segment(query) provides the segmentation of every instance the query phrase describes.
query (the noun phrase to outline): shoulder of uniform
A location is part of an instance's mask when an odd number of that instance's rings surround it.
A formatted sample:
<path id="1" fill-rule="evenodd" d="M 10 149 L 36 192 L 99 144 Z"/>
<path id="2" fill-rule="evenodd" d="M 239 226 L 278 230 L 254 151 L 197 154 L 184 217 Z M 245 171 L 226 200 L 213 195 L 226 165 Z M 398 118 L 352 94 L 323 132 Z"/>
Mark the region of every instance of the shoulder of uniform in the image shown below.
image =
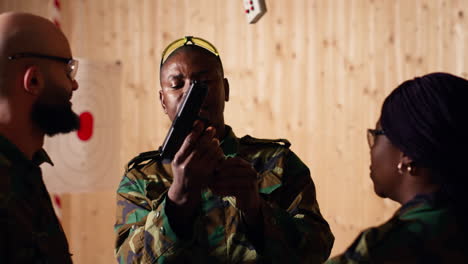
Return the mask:
<path id="1" fill-rule="evenodd" d="M 277 145 L 282 146 L 286 148 L 288 148 L 292 145 L 291 144 L 288 140 L 284 139 L 260 139 L 252 137 L 248 135 L 247 135 L 239 139 L 241 144 L 252 145 Z"/>
<path id="2" fill-rule="evenodd" d="M 6 167 L 11 166 L 12 163 L 11 162 L 3 153 L 0 153 L 0 167 Z"/>
<path id="3" fill-rule="evenodd" d="M 158 150 L 153 151 L 143 152 L 138 155 L 130 160 L 127 165 L 126 170 L 127 171 L 137 166 L 142 165 L 143 162 L 147 161 L 147 162 L 143 164 L 147 164 L 150 161 L 157 161 L 161 159 L 161 152 Z"/>

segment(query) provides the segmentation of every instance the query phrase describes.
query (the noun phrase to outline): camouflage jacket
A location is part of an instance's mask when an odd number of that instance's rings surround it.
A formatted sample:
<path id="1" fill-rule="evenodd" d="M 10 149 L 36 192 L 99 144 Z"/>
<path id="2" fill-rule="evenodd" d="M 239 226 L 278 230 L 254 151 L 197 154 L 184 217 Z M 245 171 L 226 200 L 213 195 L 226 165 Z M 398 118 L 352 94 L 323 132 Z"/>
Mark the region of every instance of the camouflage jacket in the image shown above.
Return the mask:
<path id="1" fill-rule="evenodd" d="M 130 163 L 117 191 L 116 256 L 119 263 L 321 263 L 328 258 L 334 239 L 327 222 L 323 219 L 316 200 L 315 187 L 310 175 L 309 170 L 289 148 L 289 143 L 285 140 L 261 140 L 246 136 L 240 139 L 235 136 L 228 126 L 228 136 L 220 143 L 226 157 L 238 156 L 250 162 L 259 174 L 258 184 L 263 203 L 262 207 L 264 243 L 262 250 L 256 250 L 247 236 L 245 226 L 240 219 L 241 214 L 232 201 L 233 197 L 220 197 L 213 195 L 208 188 L 202 194 L 202 205 L 198 216 L 193 224 L 194 231 L 192 237 L 184 240 L 176 236 L 165 213 L 166 193 L 172 181 L 172 177 L 170 164 L 164 164 L 154 159 L 139 165 L 140 161 Z"/>
<path id="2" fill-rule="evenodd" d="M 27 159 L 21 151 L 4 137 L 0 135 L 0 227 L 0 263 L 13 263 L 17 264 L 28 263 L 42 264 L 49 263 L 71 263 L 71 257 L 65 235 L 55 213 L 48 193 L 42 179 L 42 174 L 39 165 L 44 162 L 52 163 L 44 150 L 37 152 L 32 161 Z"/>
<path id="3" fill-rule="evenodd" d="M 401 207 L 390 220 L 380 226 L 368 229 L 362 232 L 345 253 L 328 260 L 326 264 L 353 263 L 376 263 L 380 264 L 391 263 L 425 263 L 468 263 L 468 241 L 464 235 L 456 219 L 447 202 L 439 192 L 431 195 L 419 195 Z"/>

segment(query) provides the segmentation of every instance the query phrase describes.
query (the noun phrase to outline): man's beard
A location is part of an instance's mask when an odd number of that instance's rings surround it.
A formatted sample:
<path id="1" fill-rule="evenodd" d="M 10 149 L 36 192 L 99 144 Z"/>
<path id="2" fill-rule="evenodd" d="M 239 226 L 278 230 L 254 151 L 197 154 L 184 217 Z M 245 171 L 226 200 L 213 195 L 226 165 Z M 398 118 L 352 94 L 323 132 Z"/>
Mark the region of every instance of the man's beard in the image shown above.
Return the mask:
<path id="1" fill-rule="evenodd" d="M 61 105 L 42 102 L 39 100 L 33 105 L 32 114 L 32 119 L 35 124 L 43 131 L 49 136 L 53 136 L 59 133 L 68 133 L 79 129 L 79 118 L 77 114 L 72 111 L 70 104 L 61 104 Z"/>

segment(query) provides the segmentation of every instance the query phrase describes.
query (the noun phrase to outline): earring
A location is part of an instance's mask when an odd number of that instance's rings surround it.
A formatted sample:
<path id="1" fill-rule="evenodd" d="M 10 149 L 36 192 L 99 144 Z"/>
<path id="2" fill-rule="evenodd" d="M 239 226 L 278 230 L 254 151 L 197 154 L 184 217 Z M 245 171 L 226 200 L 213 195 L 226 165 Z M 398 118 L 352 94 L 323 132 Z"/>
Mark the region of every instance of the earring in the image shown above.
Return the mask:
<path id="1" fill-rule="evenodd" d="M 402 165 L 403 165 L 401 161 L 400 161 L 398 165 L 397 164 L 398 173 L 401 175 L 403 175 Z"/>
<path id="2" fill-rule="evenodd" d="M 407 166 L 407 172 L 410 173 L 411 173 L 412 169 L 411 165 L 409 163 Z"/>

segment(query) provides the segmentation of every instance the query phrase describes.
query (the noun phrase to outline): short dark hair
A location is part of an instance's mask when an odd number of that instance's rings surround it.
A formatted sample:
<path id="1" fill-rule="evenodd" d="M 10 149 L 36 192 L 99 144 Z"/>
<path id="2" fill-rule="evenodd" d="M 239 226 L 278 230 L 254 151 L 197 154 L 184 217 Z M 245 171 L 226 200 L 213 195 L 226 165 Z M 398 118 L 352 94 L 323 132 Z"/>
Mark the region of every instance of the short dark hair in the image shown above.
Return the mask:
<path id="1" fill-rule="evenodd" d="M 167 62 L 174 56 L 181 53 L 186 52 L 199 52 L 203 54 L 208 57 L 213 58 L 216 62 L 221 75 L 222 76 L 224 77 L 224 71 L 222 63 L 220 57 L 205 49 L 201 47 L 194 45 L 185 45 L 180 47 L 175 50 L 169 55 L 161 66 L 160 69 L 160 75 L 162 71 Z"/>

